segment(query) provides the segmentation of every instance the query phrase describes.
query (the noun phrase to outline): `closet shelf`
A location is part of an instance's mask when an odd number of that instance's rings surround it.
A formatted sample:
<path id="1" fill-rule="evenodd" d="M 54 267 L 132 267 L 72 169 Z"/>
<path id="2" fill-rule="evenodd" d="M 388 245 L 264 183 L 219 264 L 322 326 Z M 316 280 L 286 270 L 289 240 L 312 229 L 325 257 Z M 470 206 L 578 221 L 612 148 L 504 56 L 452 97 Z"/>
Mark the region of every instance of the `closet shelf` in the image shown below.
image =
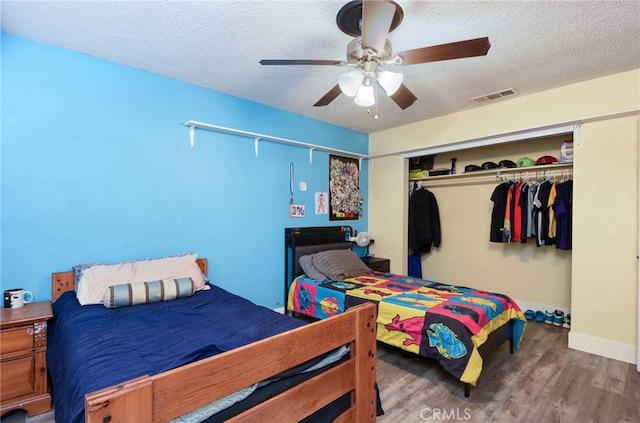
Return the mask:
<path id="1" fill-rule="evenodd" d="M 482 170 L 463 173 L 458 173 L 451 175 L 442 175 L 423 178 L 410 178 L 409 181 L 436 181 L 460 179 L 475 177 L 481 177 L 485 178 L 490 177 L 500 177 L 501 175 L 522 174 L 527 172 L 534 177 L 536 172 L 559 169 L 573 168 L 573 163 L 556 163 L 556 164 L 511 168 L 501 168 L 486 170 Z"/>
<path id="2" fill-rule="evenodd" d="M 348 157 L 359 159 L 361 161 L 369 157 L 365 154 L 357 153 L 304 142 L 252 132 L 231 128 L 190 120 L 183 125 L 190 128 L 190 137 L 191 147 L 195 146 L 195 129 L 202 129 L 210 131 L 240 136 L 254 139 L 255 147 L 255 155 L 258 156 L 258 149 L 259 141 L 267 141 L 290 145 L 309 149 L 309 159 L 312 164 L 313 151 L 315 150 L 338 154 Z"/>

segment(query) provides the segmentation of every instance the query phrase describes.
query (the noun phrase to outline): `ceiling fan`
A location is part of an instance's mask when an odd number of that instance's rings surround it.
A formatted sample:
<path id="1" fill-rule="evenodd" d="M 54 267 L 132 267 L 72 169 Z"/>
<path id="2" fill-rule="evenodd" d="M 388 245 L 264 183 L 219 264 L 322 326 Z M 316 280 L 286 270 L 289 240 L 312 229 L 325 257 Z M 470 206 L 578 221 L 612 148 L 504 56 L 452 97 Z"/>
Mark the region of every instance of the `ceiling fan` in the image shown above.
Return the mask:
<path id="1" fill-rule="evenodd" d="M 314 65 L 347 66 L 355 69 L 340 76 L 338 83 L 313 105 L 317 107 L 328 105 L 342 93 L 353 98 L 356 104 L 366 107 L 375 105 L 378 86 L 403 110 L 412 105 L 418 98 L 402 83 L 403 74 L 383 70 L 384 66 L 390 64 L 400 66 L 486 55 L 490 47 L 488 37 L 467 40 L 419 48 L 393 53 L 391 43 L 386 37 L 403 21 L 403 10 L 396 2 L 389 0 L 353 0 L 341 8 L 337 15 L 337 25 L 345 33 L 356 38 L 347 45 L 347 60 L 261 60 L 260 65 Z"/>

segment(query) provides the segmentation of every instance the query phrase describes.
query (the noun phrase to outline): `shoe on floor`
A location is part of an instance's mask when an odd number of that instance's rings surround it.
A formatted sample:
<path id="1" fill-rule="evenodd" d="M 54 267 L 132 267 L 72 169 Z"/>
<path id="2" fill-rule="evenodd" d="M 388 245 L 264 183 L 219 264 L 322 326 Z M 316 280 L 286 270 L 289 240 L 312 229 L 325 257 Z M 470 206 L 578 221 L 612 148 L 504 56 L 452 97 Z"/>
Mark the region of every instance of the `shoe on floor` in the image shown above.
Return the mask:
<path id="1" fill-rule="evenodd" d="M 563 312 L 559 310 L 555 310 L 553 316 L 553 322 L 552 322 L 554 326 L 562 326 L 562 325 L 564 321 L 564 312 Z"/>
<path id="2" fill-rule="evenodd" d="M 571 314 L 569 313 L 567 313 L 564 319 L 562 326 L 564 328 L 570 328 L 571 326 Z"/>
<path id="3" fill-rule="evenodd" d="M 545 317 L 545 314 L 541 311 L 536 311 L 535 314 L 535 320 L 538 322 L 543 322 Z"/>
<path id="4" fill-rule="evenodd" d="M 554 313 L 547 311 L 545 313 L 544 319 L 544 323 L 549 324 L 553 324 L 554 317 Z"/>
<path id="5" fill-rule="evenodd" d="M 526 310 L 524 314 L 526 319 L 530 321 L 534 319 L 535 318 L 535 314 L 533 310 Z"/>

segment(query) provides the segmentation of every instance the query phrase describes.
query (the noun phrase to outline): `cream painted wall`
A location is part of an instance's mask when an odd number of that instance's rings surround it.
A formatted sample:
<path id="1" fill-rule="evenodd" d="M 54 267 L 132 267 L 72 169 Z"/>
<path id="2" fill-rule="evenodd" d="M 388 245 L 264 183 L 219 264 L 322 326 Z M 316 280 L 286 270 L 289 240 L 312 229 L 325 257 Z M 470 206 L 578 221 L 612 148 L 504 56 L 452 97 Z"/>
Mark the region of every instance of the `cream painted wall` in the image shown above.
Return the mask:
<path id="1" fill-rule="evenodd" d="M 408 170 L 405 164 L 405 159 L 395 156 L 389 156 L 369 160 L 369 231 L 374 242 L 370 247 L 370 253 L 390 259 L 392 272 L 406 274 L 407 251 L 406 246 L 408 242 L 405 212 L 408 201 L 406 193 L 408 193 Z"/>
<path id="2" fill-rule="evenodd" d="M 541 127 L 624 111 L 637 110 L 640 96 L 640 69 L 630 71 L 566 86 L 551 90 L 507 100 L 501 100 L 497 103 L 488 105 L 379 132 L 370 134 L 369 154 L 373 155 L 445 144 L 454 142 Z"/>
<path id="3" fill-rule="evenodd" d="M 533 238 L 524 244 L 519 242 L 507 244 L 489 242 L 489 232 L 493 203 L 490 198 L 499 181 L 494 174 L 477 177 L 426 181 L 428 188 L 436 197 L 439 207 L 442 231 L 442 246 L 423 258 L 424 277 L 444 282 L 508 294 L 518 300 L 526 299 L 530 303 L 545 304 L 550 309 L 570 309 L 571 299 L 571 252 L 556 249 L 554 245 L 537 247 Z M 452 157 L 456 157 L 458 173 L 462 173 L 466 164 L 481 164 L 487 161 L 499 162 L 504 159 L 515 161 L 524 156 L 536 159 L 544 155 L 551 155 L 558 158 L 560 146 L 564 140 L 572 140 L 572 134 L 440 154 L 435 157 L 434 168 L 449 167 Z M 525 176 L 525 169 L 513 169 L 511 175 Z M 527 171 L 531 179 L 535 179 L 535 170 L 531 169 Z M 554 176 L 560 176 L 561 171 L 554 171 Z M 539 177 L 544 177 L 543 171 L 539 171 Z"/>
<path id="4" fill-rule="evenodd" d="M 577 333 L 599 338 L 605 338 L 629 345 L 636 343 L 637 293 L 637 249 L 638 221 L 638 117 L 629 117 L 608 121 L 601 121 L 584 124 L 581 129 L 581 144 L 575 146 L 574 231 L 574 253 L 572 291 L 572 301 L 581 306 L 574 309 L 572 328 Z"/>
<path id="5" fill-rule="evenodd" d="M 370 154 L 374 155 L 435 146 L 569 122 L 585 121 L 610 114 L 639 111 L 640 107 L 640 68 L 543 92 L 513 99 L 376 133 L 370 135 Z M 575 347 L 631 362 L 635 362 L 637 299 L 637 278 L 638 190 L 636 176 L 635 189 L 632 178 L 627 185 L 607 185 L 605 193 L 618 198 L 631 217 L 627 219 L 609 219 L 610 233 L 618 235 L 617 242 L 606 236 L 598 242 L 586 241 L 571 253 L 571 290 L 572 328 L 570 337 L 576 340 Z M 406 216 L 407 168 L 399 163 L 399 155 L 370 159 L 369 216 L 369 230 L 376 241 L 371 252 L 390 259 L 393 272 L 406 273 Z M 617 166 L 606 167 L 601 161 L 596 165 L 589 157 L 600 155 L 618 157 L 625 154 L 630 174 L 637 173 L 637 155 L 628 144 L 638 145 L 638 130 L 634 132 L 626 121 L 637 122 L 638 116 L 623 119 L 612 119 L 582 124 L 587 138 L 599 139 L 601 150 L 583 150 L 586 163 L 580 163 L 576 154 L 574 199 L 578 205 L 588 203 L 589 184 L 579 179 L 579 174 L 600 178 L 608 173 L 620 171 Z M 481 268 L 475 262 L 468 266 L 459 260 L 449 266 L 455 279 L 471 276 L 477 281 L 492 279 L 505 259 L 489 247 L 486 255 L 495 257 Z M 575 217 L 578 229 L 574 228 L 574 235 L 578 240 L 588 223 L 601 222 L 603 218 L 599 208 L 581 206 Z M 602 297 L 609 295 L 613 299 L 604 303 L 613 306 L 615 297 L 624 296 L 626 300 L 615 303 L 612 309 L 602 310 Z M 605 293 L 602 281 L 585 275 L 599 275 L 601 280 L 610 269 L 614 269 L 615 278 L 608 278 Z M 536 296 L 531 292 L 531 297 L 518 299 L 535 302 Z M 629 244 L 629 251 L 620 250 L 619 246 Z M 580 339 L 589 339 L 593 346 Z"/>

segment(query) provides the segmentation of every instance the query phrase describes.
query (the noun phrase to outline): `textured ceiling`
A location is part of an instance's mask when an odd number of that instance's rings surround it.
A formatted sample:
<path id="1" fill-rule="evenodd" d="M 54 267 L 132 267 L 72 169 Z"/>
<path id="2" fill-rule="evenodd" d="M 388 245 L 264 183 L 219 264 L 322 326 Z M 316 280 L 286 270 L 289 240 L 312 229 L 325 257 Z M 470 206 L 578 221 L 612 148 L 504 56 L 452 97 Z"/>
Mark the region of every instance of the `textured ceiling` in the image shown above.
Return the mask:
<path id="1" fill-rule="evenodd" d="M 389 35 L 394 51 L 399 51 L 487 36 L 492 46 L 485 56 L 398 67 L 387 65 L 385 69 L 403 72 L 405 84 L 419 99 L 404 112 L 388 98 L 379 98 L 376 120 L 374 106 L 369 113 L 343 94 L 326 107 L 313 107 L 314 103 L 336 84 L 339 75 L 351 69 L 331 66 L 260 66 L 260 59 L 345 59 L 346 47 L 352 38 L 340 31 L 336 24 L 336 14 L 347 0 L 207 1 L 20 1 L 2 0 L 1 5 L 2 31 L 152 72 L 320 120 L 369 133 L 478 106 L 471 98 L 513 87 L 520 96 L 568 84 L 640 67 L 640 1 L 421 1 L 395 0 L 404 9 L 404 21 Z"/>

